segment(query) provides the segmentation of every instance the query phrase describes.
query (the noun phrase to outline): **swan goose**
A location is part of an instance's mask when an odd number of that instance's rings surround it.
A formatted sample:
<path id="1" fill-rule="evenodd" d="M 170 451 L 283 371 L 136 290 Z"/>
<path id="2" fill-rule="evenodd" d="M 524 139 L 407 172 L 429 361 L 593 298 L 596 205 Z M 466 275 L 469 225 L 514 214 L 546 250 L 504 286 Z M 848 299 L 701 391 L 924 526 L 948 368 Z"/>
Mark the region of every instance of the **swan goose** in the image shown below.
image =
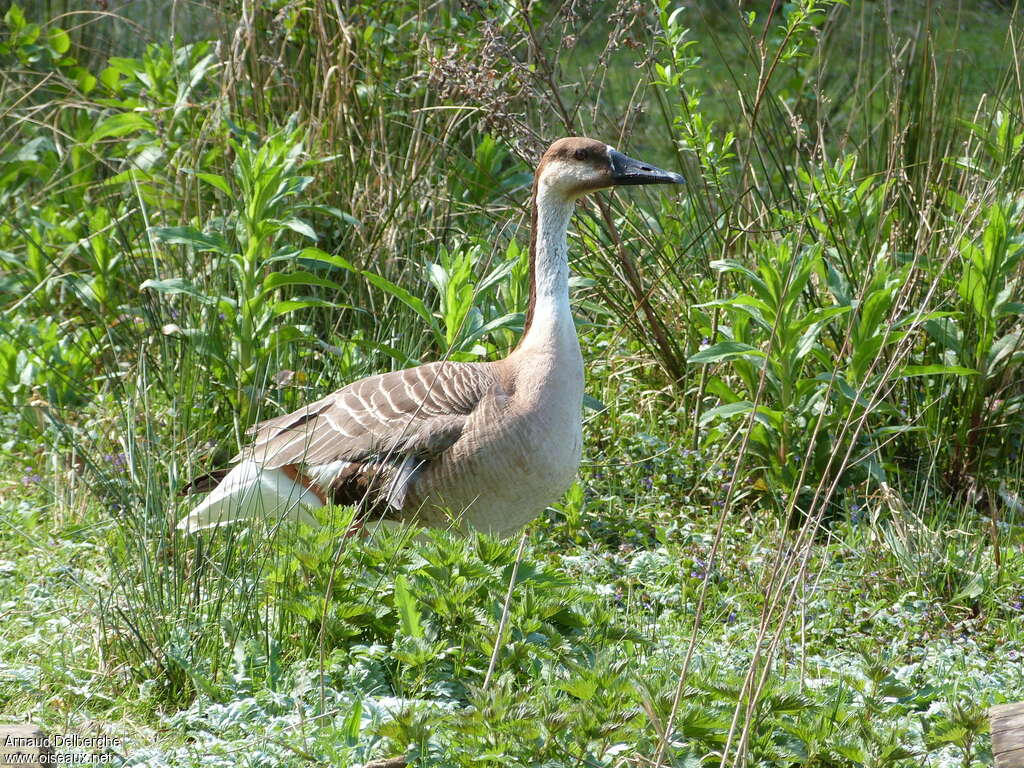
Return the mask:
<path id="1" fill-rule="evenodd" d="M 436 362 L 361 379 L 292 413 L 253 426 L 254 442 L 233 459 L 235 466 L 177 526 L 188 533 L 239 520 L 292 518 L 316 523 L 309 510 L 331 503 L 348 504 L 364 502 L 377 517 L 434 526 L 470 527 L 505 536 L 524 525 L 561 496 L 574 479 L 581 456 L 582 432 L 583 362 L 568 298 L 567 230 L 576 199 L 589 192 L 614 186 L 683 183 L 682 176 L 637 161 L 592 138 L 570 137 L 556 141 L 544 154 L 535 173 L 532 195 L 529 304 L 522 340 L 506 358 L 489 362 Z"/>

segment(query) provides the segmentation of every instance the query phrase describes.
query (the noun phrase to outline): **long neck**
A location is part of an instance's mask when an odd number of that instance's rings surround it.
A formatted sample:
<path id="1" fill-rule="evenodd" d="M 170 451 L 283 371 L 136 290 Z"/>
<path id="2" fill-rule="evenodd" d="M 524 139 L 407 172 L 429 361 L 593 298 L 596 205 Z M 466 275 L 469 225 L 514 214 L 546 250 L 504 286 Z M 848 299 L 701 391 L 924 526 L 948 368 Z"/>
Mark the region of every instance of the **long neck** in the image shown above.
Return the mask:
<path id="1" fill-rule="evenodd" d="M 570 331 L 575 340 L 575 330 L 572 322 L 568 291 L 567 230 L 573 210 L 574 202 L 552 192 L 538 181 L 533 188 L 530 255 L 530 295 L 523 336 L 516 349 L 552 344 Z"/>

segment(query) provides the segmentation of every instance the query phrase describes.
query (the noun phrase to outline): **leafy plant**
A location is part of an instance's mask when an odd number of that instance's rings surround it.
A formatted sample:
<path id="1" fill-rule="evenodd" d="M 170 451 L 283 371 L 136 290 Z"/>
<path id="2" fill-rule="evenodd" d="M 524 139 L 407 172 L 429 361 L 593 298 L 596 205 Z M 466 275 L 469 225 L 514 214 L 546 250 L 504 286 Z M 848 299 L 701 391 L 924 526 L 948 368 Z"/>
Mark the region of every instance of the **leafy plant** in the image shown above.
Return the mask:
<path id="1" fill-rule="evenodd" d="M 929 426 L 953 437 L 944 461 L 947 482 L 954 491 L 977 490 L 992 483 L 992 466 L 1017 451 L 1023 434 L 1016 426 L 1024 395 L 1016 385 L 1024 358 L 1019 322 L 1024 310 L 1021 300 L 1020 267 L 1024 251 L 1024 235 L 1019 231 L 1024 212 L 996 202 L 984 211 L 984 227 L 978 238 L 966 236 L 959 242 L 963 267 L 955 284 L 955 314 L 926 321 L 925 326 L 941 361 L 973 368 L 979 374 L 941 392 L 943 399 L 956 402 L 956 407 L 942 409 L 929 420 Z M 941 393 L 927 392 L 933 398 Z"/>
<path id="2" fill-rule="evenodd" d="M 290 231 L 315 242 L 317 235 L 299 213 L 314 207 L 297 199 L 312 179 L 300 174 L 303 146 L 295 130 L 279 133 L 261 144 L 242 136 L 231 142 L 236 156 L 233 178 L 240 190 L 236 199 L 225 177 L 207 172 L 196 172 L 199 179 L 222 192 L 227 200 L 238 200 L 225 222 L 233 226 L 233 237 L 202 231 L 193 226 L 158 227 L 152 232 L 159 243 L 189 247 L 194 258 L 203 253 L 214 254 L 207 270 L 210 275 L 224 273 L 229 292 L 211 296 L 186 276 L 145 281 L 141 286 L 169 296 L 187 296 L 208 307 L 198 328 L 172 328 L 208 357 L 210 370 L 226 389 L 244 424 L 262 403 L 263 388 L 272 374 L 271 368 L 287 345 L 312 339 L 309 329 L 279 321 L 283 317 L 309 307 L 343 308 L 347 305 L 320 298 L 285 299 L 281 289 L 292 286 L 316 286 L 340 293 L 341 287 L 330 279 L 302 269 L 286 269 L 304 255 L 316 259 L 321 253 L 312 248 L 305 252 L 283 238 Z M 225 325 L 214 322 L 214 311 Z M 221 281 L 210 279 L 210 285 Z"/>

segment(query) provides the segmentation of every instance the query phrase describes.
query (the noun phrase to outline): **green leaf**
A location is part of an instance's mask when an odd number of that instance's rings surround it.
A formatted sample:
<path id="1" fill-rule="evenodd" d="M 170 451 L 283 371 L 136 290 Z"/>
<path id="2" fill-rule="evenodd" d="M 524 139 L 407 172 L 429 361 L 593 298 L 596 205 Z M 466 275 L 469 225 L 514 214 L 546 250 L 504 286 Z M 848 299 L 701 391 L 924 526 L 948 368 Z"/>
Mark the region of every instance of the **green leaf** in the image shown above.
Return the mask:
<path id="1" fill-rule="evenodd" d="M 516 328 L 522 323 L 522 317 L 520 313 L 509 313 L 477 326 L 467 333 L 460 340 L 460 345 L 466 346 L 474 342 L 478 339 L 496 330 L 507 328 Z M 472 311 L 476 313 L 476 317 L 480 318 L 479 311 L 474 307 Z M 467 327 L 471 323 L 467 321 Z M 470 320 L 474 319 L 471 315 Z"/>
<path id="2" fill-rule="evenodd" d="M 707 411 L 702 414 L 699 421 L 701 426 L 717 418 L 728 419 L 744 413 L 748 413 L 753 407 L 753 402 L 746 400 L 739 401 L 718 406 Z"/>
<path id="3" fill-rule="evenodd" d="M 139 59 L 124 57 L 111 57 L 109 60 L 109 66 L 129 77 L 140 77 L 145 75 L 145 64 Z"/>
<path id="4" fill-rule="evenodd" d="M 22 28 L 19 42 L 24 46 L 35 43 L 38 39 L 41 32 L 41 28 L 39 24 L 29 23 Z"/>
<path id="5" fill-rule="evenodd" d="M 868 755 L 861 747 L 855 744 L 838 742 L 832 745 L 830 751 L 856 765 L 865 765 L 868 761 Z"/>
<path id="6" fill-rule="evenodd" d="M 872 432 L 872 437 L 883 437 L 896 434 L 902 434 L 916 432 L 925 432 L 928 428 L 922 425 L 898 425 L 882 427 Z"/>
<path id="7" fill-rule="evenodd" d="M 262 286 L 262 293 L 266 293 L 285 285 L 310 285 L 323 287 L 338 291 L 342 288 L 335 282 L 309 272 L 301 271 L 289 272 L 291 273 L 273 272 L 264 279 Z"/>
<path id="8" fill-rule="evenodd" d="M 517 259 L 507 259 L 497 267 L 479 283 L 477 290 L 478 294 L 482 293 L 503 280 L 508 276 L 515 267 L 517 263 Z"/>
<path id="9" fill-rule="evenodd" d="M 1024 314 L 1024 303 L 1006 301 L 996 307 L 996 318 L 1010 315 L 1020 315 Z"/>
<path id="10" fill-rule="evenodd" d="M 938 364 L 930 365 L 910 365 L 904 366 L 897 371 L 897 377 L 931 376 L 932 375 L 977 375 L 979 371 L 961 366 L 950 366 Z"/>
<path id="11" fill-rule="evenodd" d="M 103 139 L 123 136 L 138 131 L 155 131 L 155 127 L 151 119 L 142 113 L 134 112 L 124 112 L 112 115 L 101 121 L 95 128 L 86 143 L 92 144 Z"/>
<path id="12" fill-rule="evenodd" d="M 381 276 L 365 270 L 360 270 L 360 274 L 373 285 L 391 295 L 409 307 L 423 319 L 434 332 L 437 338 L 443 338 L 435 319 L 422 300 L 415 296 L 405 289 L 389 281 Z"/>
<path id="13" fill-rule="evenodd" d="M 63 54 L 67 52 L 71 45 L 71 39 L 67 32 L 59 28 L 52 28 L 49 33 L 49 44 L 52 49 L 59 54 Z"/>
<path id="14" fill-rule="evenodd" d="M 751 282 L 760 287 L 764 287 L 764 283 L 760 276 L 744 263 L 737 260 L 729 259 L 715 260 L 710 263 L 711 268 L 719 272 L 737 272 L 746 276 Z"/>
<path id="15" fill-rule="evenodd" d="M 400 367 L 404 368 L 413 367 L 421 364 L 421 360 L 412 357 L 400 350 L 394 347 L 367 339 L 352 339 L 350 343 L 362 348 L 382 353 L 390 357 L 397 362 Z"/>
<path id="16" fill-rule="evenodd" d="M 394 595 L 396 608 L 399 614 L 402 632 L 408 636 L 419 638 L 423 637 L 423 630 L 415 599 L 412 595 L 407 581 L 404 576 L 398 575 L 395 581 Z"/>
<path id="17" fill-rule="evenodd" d="M 710 363 L 717 362 L 747 355 L 752 355 L 764 357 L 764 353 L 749 345 L 735 341 L 723 341 L 697 353 L 688 359 L 688 363 Z"/>
<path id="18" fill-rule="evenodd" d="M 720 376 L 711 376 L 707 382 L 706 391 L 710 394 L 717 396 L 723 403 L 731 403 L 741 399 L 725 382 Z"/>
<path id="19" fill-rule="evenodd" d="M 992 375 L 996 366 L 1000 365 L 1004 359 L 1012 354 L 1017 353 L 1020 348 L 1020 331 L 1008 333 L 993 342 L 986 357 L 985 366 L 986 375 Z"/>
<path id="20" fill-rule="evenodd" d="M 975 600 L 983 594 L 985 590 L 985 580 L 982 574 L 975 574 L 965 586 L 952 598 L 953 602 L 964 600 Z"/>
<path id="21" fill-rule="evenodd" d="M 204 304 L 211 305 L 218 303 L 218 298 L 205 295 L 184 278 L 177 277 L 160 280 L 146 280 L 140 286 L 140 290 L 150 289 L 165 295 L 184 294 L 192 297 Z"/>
<path id="22" fill-rule="evenodd" d="M 962 334 L 955 319 L 950 317 L 940 319 L 928 320 L 923 323 L 926 332 L 945 349 L 953 351 L 962 360 Z"/>
<path id="23" fill-rule="evenodd" d="M 196 687 L 210 697 L 215 697 L 219 696 L 219 686 L 215 685 L 202 671 L 194 665 L 185 657 L 169 649 L 166 652 L 167 659 L 171 668 L 176 667 L 187 674 L 189 678 Z"/>
<path id="24" fill-rule="evenodd" d="M 276 257 L 270 260 L 281 260 L 304 259 L 315 261 L 323 263 L 357 273 L 361 273 L 361 270 L 342 257 L 329 254 L 317 248 L 305 248 L 297 254 L 289 254 L 288 256 Z"/>
<path id="25" fill-rule="evenodd" d="M 19 5 L 13 4 L 8 10 L 4 17 L 4 24 L 15 32 L 25 26 L 25 19 L 24 14 Z"/>
<path id="26" fill-rule="evenodd" d="M 201 172 L 194 175 L 198 178 L 213 186 L 227 195 L 232 196 L 231 190 L 226 180 L 221 175 L 210 173 Z"/>
<path id="27" fill-rule="evenodd" d="M 558 682 L 558 688 L 583 701 L 590 701 L 598 691 L 598 680 L 588 677 L 575 677 Z"/>
<path id="28" fill-rule="evenodd" d="M 206 234 L 193 227 L 187 226 L 177 227 L 156 227 L 151 230 L 157 240 L 164 243 L 187 245 L 199 251 L 213 251 L 225 254 L 230 252 L 227 242 L 220 235 Z"/>
<path id="29" fill-rule="evenodd" d="M 361 728 L 362 716 L 362 700 L 356 699 L 351 710 L 344 718 L 341 733 L 345 740 L 346 745 L 353 748 L 358 742 Z"/>
<path id="30" fill-rule="evenodd" d="M 318 241 L 318 237 L 314 229 L 306 222 L 296 217 L 291 217 L 281 223 L 286 227 L 314 241 Z"/>
<path id="31" fill-rule="evenodd" d="M 100 72 L 99 77 L 100 82 L 111 91 L 118 92 L 120 85 L 120 72 L 115 68 L 111 67 L 107 67 Z"/>
<path id="32" fill-rule="evenodd" d="M 78 73 L 76 77 L 76 82 L 82 93 L 87 94 L 94 90 L 97 83 L 97 78 L 85 69 L 83 67 Z"/>
<path id="33" fill-rule="evenodd" d="M 274 302 L 272 306 L 272 312 L 274 316 L 282 316 L 291 312 L 303 309 L 310 308 L 351 309 L 350 305 L 340 304 L 321 299 L 306 298 L 304 299 L 293 299 Z"/>
<path id="34" fill-rule="evenodd" d="M 361 222 L 350 214 L 332 206 L 322 205 L 310 205 L 304 209 L 332 216 L 355 228 L 359 228 L 362 226 Z"/>

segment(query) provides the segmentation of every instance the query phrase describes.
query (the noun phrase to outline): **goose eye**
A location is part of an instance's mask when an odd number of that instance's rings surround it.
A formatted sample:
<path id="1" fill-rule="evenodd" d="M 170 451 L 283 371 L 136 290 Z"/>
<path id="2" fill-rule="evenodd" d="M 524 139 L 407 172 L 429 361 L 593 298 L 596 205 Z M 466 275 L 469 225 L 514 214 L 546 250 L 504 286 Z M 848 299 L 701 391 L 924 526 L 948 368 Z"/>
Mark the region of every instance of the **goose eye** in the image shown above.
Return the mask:
<path id="1" fill-rule="evenodd" d="M 584 149 L 577 149 L 574 153 L 575 159 L 579 161 L 585 160 L 587 157 L 587 151 Z"/>

